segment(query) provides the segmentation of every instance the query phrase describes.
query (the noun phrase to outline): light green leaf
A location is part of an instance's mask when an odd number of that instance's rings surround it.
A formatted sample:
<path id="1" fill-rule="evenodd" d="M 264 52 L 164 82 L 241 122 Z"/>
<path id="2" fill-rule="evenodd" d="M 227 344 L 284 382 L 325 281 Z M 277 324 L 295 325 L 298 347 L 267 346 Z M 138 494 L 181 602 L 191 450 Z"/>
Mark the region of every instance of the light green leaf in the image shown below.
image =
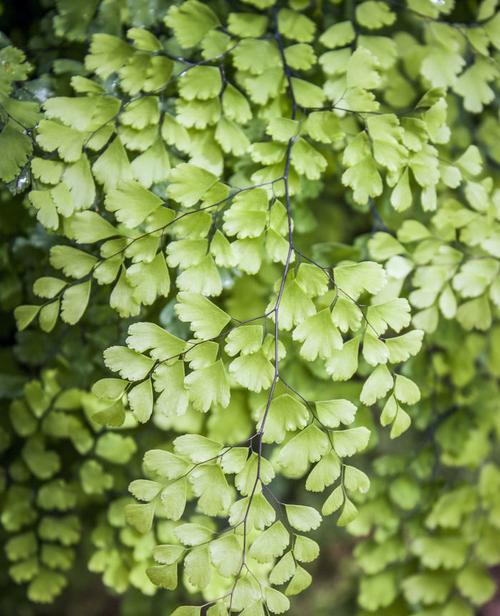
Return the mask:
<path id="1" fill-rule="evenodd" d="M 399 407 L 391 429 L 390 435 L 391 439 L 397 438 L 409 428 L 411 424 L 411 419 L 409 415 L 400 407 Z"/>
<path id="2" fill-rule="evenodd" d="M 388 5 L 384 2 L 373 0 L 368 0 L 356 6 L 356 19 L 359 24 L 369 29 L 379 29 L 383 27 L 392 25 L 396 21 L 396 16 L 390 9 Z"/>
<path id="3" fill-rule="evenodd" d="M 142 223 L 147 217 L 161 206 L 162 200 L 135 181 L 126 181 L 120 183 L 119 187 L 110 191 L 105 198 L 105 203 L 106 209 L 114 213 L 117 219 L 129 228 L 135 227 Z"/>
<path id="4" fill-rule="evenodd" d="M 185 414 L 188 408 L 189 396 L 184 383 L 185 374 L 184 369 L 184 365 L 182 361 L 178 361 L 171 365 L 161 364 L 153 371 L 154 386 L 156 391 L 161 393 L 156 402 L 156 409 L 161 413 L 167 416 L 180 416 Z"/>
<path id="5" fill-rule="evenodd" d="M 31 160 L 31 169 L 34 176 L 46 184 L 55 184 L 59 183 L 64 167 L 62 163 L 58 161 L 54 161 L 36 157 Z"/>
<path id="6" fill-rule="evenodd" d="M 266 356 L 262 349 L 254 353 L 242 355 L 232 361 L 229 367 L 229 372 L 237 383 L 251 391 L 258 393 L 264 389 L 268 389 L 272 382 L 274 375 L 274 369 L 273 365 Z"/>
<path id="7" fill-rule="evenodd" d="M 75 212 L 67 221 L 67 227 L 71 234 L 78 243 L 92 243 L 115 236 L 119 235 L 119 231 L 105 219 L 95 212 L 89 211 L 83 212 Z"/>
<path id="8" fill-rule="evenodd" d="M 430 605 L 434 603 L 441 603 L 445 600 L 449 593 L 451 588 L 452 580 L 448 574 L 441 572 L 423 572 L 425 573 L 416 574 L 406 578 L 402 584 L 404 595 L 411 604 L 420 603 L 424 605 Z"/>
<path id="9" fill-rule="evenodd" d="M 130 28 L 127 32 L 127 37 L 133 41 L 134 46 L 138 49 L 142 51 L 148 51 L 153 52 L 161 50 L 161 44 L 159 40 L 150 32 L 142 28 Z"/>
<path id="10" fill-rule="evenodd" d="M 410 324 L 410 306 L 408 302 L 405 298 L 397 298 L 383 303 L 369 306 L 366 314 L 367 320 L 379 336 L 385 333 L 388 327 L 397 332 Z"/>
<path id="11" fill-rule="evenodd" d="M 421 397 L 420 391 L 417 385 L 410 379 L 398 373 L 395 378 L 394 395 L 401 403 L 413 404 L 417 403 Z"/>
<path id="12" fill-rule="evenodd" d="M 148 421 L 151 416 L 153 409 L 153 392 L 151 380 L 149 378 L 128 391 L 127 396 L 130 407 L 137 420 L 141 423 Z"/>
<path id="13" fill-rule="evenodd" d="M 457 159 L 456 164 L 465 172 L 473 176 L 480 174 L 483 168 L 483 163 L 480 151 L 475 145 L 470 145 L 461 156 Z"/>
<path id="14" fill-rule="evenodd" d="M 246 355 L 257 352 L 262 345 L 263 337 L 263 327 L 260 325 L 247 325 L 236 328 L 231 331 L 226 338 L 225 350 L 227 354 L 233 357 L 239 353 Z"/>
<path id="15" fill-rule="evenodd" d="M 300 432 L 284 445 L 279 454 L 277 460 L 278 464 L 288 476 L 295 477 L 301 477 L 307 470 L 309 463 L 318 461 L 326 452 L 329 446 L 329 442 L 325 433 L 312 423 Z"/>
<path id="16" fill-rule="evenodd" d="M 346 526 L 352 522 L 356 518 L 358 514 L 358 510 L 351 500 L 346 497 L 341 514 L 338 519 L 337 524 L 342 527 L 342 526 Z"/>
<path id="17" fill-rule="evenodd" d="M 160 497 L 162 502 L 164 515 L 169 519 L 175 521 L 180 520 L 184 513 L 186 505 L 187 495 L 187 481 L 185 477 L 182 477 L 166 486 L 162 491 Z"/>
<path id="18" fill-rule="evenodd" d="M 224 408 L 228 406 L 230 399 L 230 391 L 228 379 L 222 359 L 204 368 L 191 372 L 185 379 L 185 383 L 189 396 L 194 408 L 202 412 L 207 412 L 213 405 L 219 405 Z"/>
<path id="19" fill-rule="evenodd" d="M 423 61 L 420 69 L 422 74 L 430 83 L 433 88 L 447 88 L 455 85 L 457 78 L 465 63 L 464 58 L 458 53 L 440 46 L 430 48 Z"/>
<path id="20" fill-rule="evenodd" d="M 251 13 L 230 13 L 228 16 L 228 31 L 241 38 L 252 37 L 259 37 L 263 35 L 266 30 L 268 20 L 265 15 L 259 15 Z"/>
<path id="21" fill-rule="evenodd" d="M 177 573 L 177 566 L 175 565 L 168 565 L 152 566 L 147 568 L 146 571 L 148 577 L 155 586 L 169 590 L 176 590 L 178 582 Z"/>
<path id="22" fill-rule="evenodd" d="M 294 144 L 292 148 L 291 155 L 292 165 L 299 175 L 303 175 L 310 180 L 319 180 L 327 165 L 327 161 L 323 155 L 304 139 L 300 138 Z"/>
<path id="23" fill-rule="evenodd" d="M 269 577 L 270 582 L 275 585 L 279 585 L 284 583 L 290 579 L 294 575 L 296 568 L 296 564 L 294 560 L 292 551 L 289 551 L 279 560 L 272 570 Z"/>
<path id="24" fill-rule="evenodd" d="M 96 131 L 109 121 L 115 117 L 120 108 L 120 102 L 116 97 L 102 96 L 70 97 L 55 97 L 49 98 L 44 102 L 45 116 L 51 119 L 56 119 L 69 126 L 79 131 L 86 131 L 91 132 Z"/>
<path id="25" fill-rule="evenodd" d="M 65 576 L 57 572 L 42 568 L 31 582 L 28 588 L 28 597 L 31 601 L 39 603 L 49 603 L 53 601 L 57 595 L 59 595 L 62 590 L 67 583 L 67 580 Z"/>
<path id="26" fill-rule="evenodd" d="M 127 61 L 132 53 L 132 49 L 120 38 L 107 34 L 99 33 L 93 35 L 90 48 L 90 54 L 86 56 L 85 63 L 86 68 L 91 71 L 95 71 L 102 79 L 106 79 L 110 74 L 119 70 Z"/>
<path id="27" fill-rule="evenodd" d="M 324 503 L 322 509 L 322 514 L 325 516 L 330 515 L 339 509 L 343 505 L 345 497 L 344 492 L 342 486 L 339 486 L 333 490 Z"/>
<path id="28" fill-rule="evenodd" d="M 221 75 L 218 67 L 204 66 L 196 66 L 186 70 L 179 81 L 179 91 L 182 97 L 188 100 L 198 99 L 205 100 L 216 97 L 220 92 L 222 85 Z"/>
<path id="29" fill-rule="evenodd" d="M 350 88 L 355 88 L 357 87 L 369 90 L 377 88 L 381 84 L 381 79 L 377 70 L 379 65 L 377 58 L 367 49 L 363 47 L 358 47 L 352 54 L 349 59 L 347 66 L 346 73 L 347 86 Z"/>
<path id="30" fill-rule="evenodd" d="M 61 269 L 66 276 L 78 279 L 87 276 L 93 269 L 97 262 L 96 257 L 90 254 L 72 247 L 59 245 L 61 246 L 53 246 L 50 250 L 50 264 L 56 269 Z"/>
<path id="31" fill-rule="evenodd" d="M 250 555 L 258 561 L 263 563 L 272 561 L 281 556 L 288 545 L 290 540 L 289 534 L 286 529 L 280 521 L 278 521 L 268 528 L 254 540 L 250 548 Z"/>
<path id="32" fill-rule="evenodd" d="M 287 64 L 292 68 L 296 70 L 307 70 L 311 68 L 316 61 L 316 56 L 313 47 L 309 44 L 299 43 L 285 48 L 285 59 Z"/>
<path id="33" fill-rule="evenodd" d="M 283 441 L 285 437 L 286 431 L 294 431 L 298 429 L 303 429 L 307 425 L 309 417 L 309 412 L 305 406 L 294 397 L 289 394 L 281 394 L 273 399 L 270 405 L 266 426 L 263 437 L 263 441 L 267 443 L 279 443 Z M 265 408 L 261 408 L 261 413 L 264 413 Z"/>
<path id="34" fill-rule="evenodd" d="M 250 141 L 242 129 L 234 122 L 223 117 L 218 122 L 214 137 L 217 142 L 225 153 L 237 156 L 241 156 L 245 154 L 250 146 Z"/>
<path id="35" fill-rule="evenodd" d="M 316 27 L 316 24 L 306 16 L 291 9 L 284 8 L 279 11 L 278 18 L 278 28 L 281 34 L 286 37 L 293 40 L 304 43 L 310 42 L 313 38 Z"/>
<path id="36" fill-rule="evenodd" d="M 242 554 L 242 546 L 238 538 L 235 534 L 227 534 L 213 541 L 209 544 L 210 560 L 222 576 L 226 577 L 236 575 L 241 564 Z"/>
<path id="37" fill-rule="evenodd" d="M 488 601 L 494 595 L 496 586 L 494 582 L 488 573 L 486 569 L 476 565 L 470 564 L 458 574 L 457 580 L 462 594 L 469 599 L 476 605 L 481 605 Z"/>
<path id="38" fill-rule="evenodd" d="M 148 532 L 151 528 L 153 520 L 155 508 L 154 503 L 148 503 L 146 504 L 131 504 L 126 506 L 125 512 L 128 523 L 136 529 L 139 533 L 144 534 Z"/>
<path id="39" fill-rule="evenodd" d="M 332 320 L 342 333 L 346 333 L 350 330 L 354 332 L 360 328 L 363 317 L 363 315 L 356 303 L 347 298 L 342 296 L 338 296 L 332 310 Z"/>
<path id="40" fill-rule="evenodd" d="M 301 107 L 310 108 L 321 107 L 324 103 L 326 96 L 322 89 L 318 86 L 305 80 L 292 77 L 291 81 L 295 97 L 297 102 Z"/>
<path id="41" fill-rule="evenodd" d="M 67 162 L 74 162 L 80 158 L 84 141 L 86 137 L 84 133 L 78 131 L 51 120 L 42 120 L 38 126 L 37 139 L 37 143 L 46 151 L 50 152 L 57 151 L 61 158 Z"/>
<path id="42" fill-rule="evenodd" d="M 325 30 L 323 34 L 320 37 L 320 42 L 326 47 L 333 49 L 347 45 L 353 41 L 355 37 L 355 32 L 351 21 L 342 21 L 334 24 Z"/>
<path id="43" fill-rule="evenodd" d="M 73 325 L 77 323 L 82 317 L 87 307 L 89 301 L 91 288 L 91 280 L 75 285 L 69 286 L 64 293 L 62 297 L 61 310 L 61 318 L 68 324 Z"/>
<path id="44" fill-rule="evenodd" d="M 273 139 L 279 142 L 287 143 L 288 141 L 296 136 L 299 129 L 299 125 L 297 121 L 288 118 L 276 117 L 272 117 L 269 122 L 266 131 Z"/>
<path id="45" fill-rule="evenodd" d="M 334 483 L 338 478 L 340 476 L 341 470 L 340 460 L 334 451 L 330 451 L 319 461 L 308 475 L 305 486 L 307 490 L 315 492 L 321 492 L 328 486 Z"/>
<path id="46" fill-rule="evenodd" d="M 338 117 L 335 113 L 328 111 L 317 111 L 309 114 L 305 124 L 307 132 L 311 138 L 322 143 L 331 143 L 342 138 L 344 134 Z"/>
<path id="47" fill-rule="evenodd" d="M 296 529 L 303 532 L 318 528 L 322 521 L 321 516 L 314 508 L 308 506 L 298 505 L 285 505 L 285 509 L 288 520 L 291 526 Z"/>
<path id="48" fill-rule="evenodd" d="M 153 552 L 153 556 L 156 562 L 163 564 L 173 564 L 177 562 L 181 559 L 185 552 L 185 550 L 182 546 L 173 544 L 168 544 L 164 545 L 158 545 L 154 548 Z"/>
<path id="49" fill-rule="evenodd" d="M 365 449 L 370 438 L 370 430 L 363 426 L 360 427 L 347 429 L 340 431 L 332 431 L 333 443 L 333 447 L 340 458 L 353 455 Z"/>
<path id="50" fill-rule="evenodd" d="M 293 577 L 289 583 L 287 587 L 285 592 L 287 596 L 293 596 L 299 594 L 309 586 L 311 585 L 312 579 L 311 575 L 304 569 L 299 565 L 297 565 L 296 570 Z"/>
<path id="51" fill-rule="evenodd" d="M 133 179 L 133 173 L 125 149 L 117 136 L 113 141 L 99 157 L 92 166 L 92 170 L 97 181 L 104 186 L 105 190 L 109 191 L 117 188 L 119 183 L 129 181 Z"/>
<path id="52" fill-rule="evenodd" d="M 301 562 L 311 562 L 315 560 L 319 555 L 319 545 L 313 540 L 305 536 L 300 535 L 296 535 L 293 550 L 294 555 L 297 560 Z"/>
<path id="53" fill-rule="evenodd" d="M 280 614 L 286 612 L 290 607 L 290 602 L 284 594 L 273 588 L 267 587 L 264 592 L 265 592 L 266 605 L 269 611 L 274 614 Z"/>
<path id="54" fill-rule="evenodd" d="M 360 395 L 360 401 L 369 406 L 373 405 L 377 400 L 385 396 L 389 390 L 393 387 L 394 380 L 392 374 L 385 365 L 378 365 L 365 382 Z"/>
<path id="55" fill-rule="evenodd" d="M 386 282 L 386 277 L 383 267 L 379 264 L 374 262 L 368 261 L 357 263 L 347 261 L 333 269 L 337 286 L 351 299 L 357 300 L 364 290 L 371 294 L 376 294 L 383 288 Z"/>
<path id="56" fill-rule="evenodd" d="M 169 176 L 168 196 L 185 207 L 191 207 L 201 200 L 207 192 L 210 189 L 216 184 L 217 178 L 211 173 L 197 166 L 191 164 L 181 163 L 172 169 Z"/>
<path id="57" fill-rule="evenodd" d="M 41 306 L 31 305 L 23 305 L 15 308 L 14 313 L 18 330 L 21 331 L 27 328 L 39 313 Z"/>
<path id="58" fill-rule="evenodd" d="M 390 571 L 375 575 L 363 577 L 360 587 L 359 602 L 362 607 L 371 611 L 377 611 L 391 604 L 397 596 L 397 590 L 394 573 Z"/>
<path id="59" fill-rule="evenodd" d="M 374 334 L 371 329 L 367 329 L 363 338 L 363 346 L 362 351 L 364 359 L 369 365 L 374 366 L 387 363 L 389 356 L 389 352 L 383 340 Z"/>
<path id="60" fill-rule="evenodd" d="M 143 380 L 154 366 L 154 360 L 133 351 L 126 347 L 114 346 L 104 350 L 104 361 L 107 367 L 114 372 L 118 372 L 123 379 L 134 381 Z"/>
<path id="61" fill-rule="evenodd" d="M 327 360 L 326 367 L 327 372 L 331 375 L 334 381 L 345 381 L 350 379 L 355 373 L 358 367 L 358 363 L 359 337 L 355 337 L 344 344 L 342 350 L 336 350 L 331 353 L 331 357 Z"/>
<path id="62" fill-rule="evenodd" d="M 399 179 L 391 195 L 391 204 L 397 212 L 401 212 L 406 210 L 412 206 L 412 193 L 410 185 L 408 168 L 406 168 Z"/>
<path id="63" fill-rule="evenodd" d="M 323 359 L 328 359 L 331 355 L 332 351 L 342 349 L 343 343 L 342 337 L 333 322 L 331 313 L 328 309 L 324 309 L 316 314 L 307 318 L 294 329 L 293 334 L 293 339 L 303 343 L 300 352 L 303 357 L 309 361 L 314 361 L 319 356 Z"/>
<path id="64" fill-rule="evenodd" d="M 171 6 L 165 19 L 166 25 L 173 29 L 176 38 L 181 46 L 187 48 L 195 46 L 199 43 L 208 32 L 219 25 L 219 20 L 212 10 L 205 4 L 196 0 L 188 0 L 179 6 Z M 175 614 L 175 616 L 191 616 L 187 614 Z M 197 616 L 198 612 L 195 613 L 192 616 Z"/>
<path id="65" fill-rule="evenodd" d="M 252 115 L 249 103 L 243 94 L 233 86 L 228 83 L 222 96 L 222 108 L 225 116 L 230 120 L 243 124 L 247 123 L 251 119 Z"/>
<path id="66" fill-rule="evenodd" d="M 21 172 L 21 168 L 27 163 L 33 148 L 33 145 L 29 137 L 16 129 L 13 122 L 8 122 L 0 133 L 0 148 L 5 152 L 9 152 L 9 156 L 3 156 L 0 160 L 0 179 L 6 182 L 12 181 Z"/>
<path id="67" fill-rule="evenodd" d="M 423 335 L 423 331 L 417 329 L 396 337 L 386 339 L 385 343 L 389 351 L 389 361 L 392 363 L 398 363 L 407 360 L 410 356 L 414 356 L 419 352 L 422 345 Z"/>
<path id="68" fill-rule="evenodd" d="M 262 233 L 268 222 L 268 199 L 266 191 L 262 189 L 255 189 L 241 192 L 234 197 L 231 207 L 224 214 L 224 231 L 231 236 L 235 235 L 241 239 L 252 237 L 259 237 Z"/>
<path id="69" fill-rule="evenodd" d="M 185 573 L 190 583 L 197 588 L 202 589 L 206 587 L 210 582 L 211 572 L 208 547 L 206 546 L 200 546 L 190 551 L 186 556 L 184 561 Z"/>
<path id="70" fill-rule="evenodd" d="M 147 451 L 144 457 L 144 465 L 149 469 L 168 479 L 176 479 L 185 474 L 189 466 L 189 463 L 180 457 L 175 455 L 170 452 L 158 449 L 154 449 Z"/>
<path id="71" fill-rule="evenodd" d="M 182 524 L 176 527 L 174 532 L 176 536 L 183 545 L 190 546 L 195 546 L 207 542 L 212 538 L 213 530 L 200 524 L 192 523 L 185 523 L 187 524 Z"/>
<path id="72" fill-rule="evenodd" d="M 175 452 L 179 455 L 187 457 L 196 463 L 204 462 L 214 458 L 220 454 L 222 448 L 221 444 L 200 435 L 192 434 L 177 437 L 174 441 Z"/>
<path id="73" fill-rule="evenodd" d="M 182 292 L 178 294 L 178 302 L 175 307 L 176 312 L 180 320 L 184 322 L 189 322 L 192 330 L 197 338 L 206 339 L 210 339 L 216 337 L 229 322 L 231 317 L 205 297 L 194 293 Z"/>
<path id="74" fill-rule="evenodd" d="M 138 500 L 146 502 L 150 502 L 158 495 L 162 488 L 162 484 L 154 481 L 146 480 L 133 480 L 129 485 L 129 490 L 132 495 Z"/>
<path id="75" fill-rule="evenodd" d="M 170 160 L 166 148 L 161 140 L 157 139 L 153 145 L 133 160 L 131 167 L 134 176 L 145 188 L 149 188 L 153 185 L 167 180 L 170 170 Z"/>
<path id="76" fill-rule="evenodd" d="M 41 330 L 49 334 L 54 328 L 57 322 L 57 319 L 59 315 L 60 302 L 61 301 L 57 300 L 48 304 L 47 304 L 41 308 L 39 316 L 39 322 Z"/>
<path id="77" fill-rule="evenodd" d="M 153 323 L 140 322 L 132 324 L 128 330 L 128 336 L 126 340 L 127 345 L 132 349 L 141 353 L 149 350 L 149 353 L 153 359 L 163 361 L 169 358 L 174 358 L 182 353 L 186 350 L 187 346 L 186 342 L 174 336 L 161 327 Z"/>
<path id="78" fill-rule="evenodd" d="M 201 608 L 197 606 L 183 606 L 176 609 L 172 612 L 171 616 L 201 616 Z"/>
<path id="79" fill-rule="evenodd" d="M 357 492 L 366 493 L 369 489 L 370 485 L 370 481 L 368 477 L 365 473 L 358 469 L 352 466 L 346 465 L 344 468 L 344 485 L 347 490 Z"/>
<path id="80" fill-rule="evenodd" d="M 337 428 L 340 424 L 349 425 L 353 422 L 356 414 L 357 408 L 354 404 L 347 400 L 343 399 L 335 399 L 337 400 L 319 401 L 315 402 L 316 412 L 317 417 L 321 424 L 330 428 Z"/>
<path id="81" fill-rule="evenodd" d="M 224 474 L 219 465 L 205 465 L 194 468 L 189 477 L 194 493 L 198 498 L 198 510 L 208 516 L 222 515 L 226 514 L 233 500 L 233 493 L 227 482 Z"/>

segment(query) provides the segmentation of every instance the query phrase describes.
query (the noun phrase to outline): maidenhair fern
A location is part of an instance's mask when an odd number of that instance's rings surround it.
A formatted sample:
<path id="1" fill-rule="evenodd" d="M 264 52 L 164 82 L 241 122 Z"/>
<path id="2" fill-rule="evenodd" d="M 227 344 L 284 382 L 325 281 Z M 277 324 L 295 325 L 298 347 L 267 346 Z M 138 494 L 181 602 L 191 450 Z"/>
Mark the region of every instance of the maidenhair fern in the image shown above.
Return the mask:
<path id="1" fill-rule="evenodd" d="M 463 4 L 449 0 L 286 2 L 272 0 L 155 2 L 89 2 L 82 13 L 77 2 L 63 0 L 40 28 L 40 49 L 56 40 L 57 58 L 43 58 L 38 79 L 30 82 L 23 53 L 11 46 L 0 49 L 2 142 L 8 154 L 0 164 L 0 176 L 15 193 L 29 184 L 24 205 L 33 217 L 27 237 L 43 237 L 43 260 L 26 267 L 24 299 L 15 310 L 21 348 L 24 335 L 58 347 L 13 395 L 1 445 L 8 459 L 2 513 L 11 578 L 26 586 L 31 601 L 51 602 L 65 586 L 78 549 L 87 556 L 89 569 L 118 594 L 133 586 L 146 595 L 177 590 L 168 608 L 174 616 L 281 614 L 312 582 L 309 566 L 321 553 L 315 532 L 328 515 L 361 541 L 353 551 L 361 570 L 358 601 L 362 613 L 467 616 L 493 596 L 496 586 L 487 569 L 500 562 L 497 534 L 497 406 L 500 227 L 497 85 L 500 15 L 493 0 Z M 90 531 L 91 548 L 82 538 L 83 525 Z"/>

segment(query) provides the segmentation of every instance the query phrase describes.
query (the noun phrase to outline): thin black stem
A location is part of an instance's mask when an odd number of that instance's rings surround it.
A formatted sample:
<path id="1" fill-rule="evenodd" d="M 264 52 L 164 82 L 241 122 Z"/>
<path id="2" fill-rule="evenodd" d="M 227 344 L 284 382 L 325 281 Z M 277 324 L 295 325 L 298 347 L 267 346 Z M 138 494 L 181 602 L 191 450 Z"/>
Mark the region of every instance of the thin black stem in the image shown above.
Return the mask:
<path id="1" fill-rule="evenodd" d="M 259 426 L 255 436 L 258 441 L 257 448 L 257 465 L 256 476 L 248 498 L 248 504 L 243 519 L 243 540 L 242 559 L 240 568 L 235 578 L 235 582 L 230 597 L 229 611 L 231 612 L 232 600 L 236 584 L 246 563 L 247 541 L 247 526 L 249 514 L 254 497 L 261 480 L 261 475 L 263 440 L 265 428 L 277 384 L 280 377 L 279 352 L 279 314 L 288 275 L 295 251 L 294 245 L 292 208 L 289 183 L 292 147 L 295 141 L 295 137 L 288 141 L 286 152 L 284 172 L 282 178 L 284 189 L 285 205 L 287 214 L 288 234 L 288 250 L 274 307 L 268 314 L 274 316 L 274 372 L 265 407 Z M 296 119 L 297 105 L 291 78 L 291 72 L 286 62 L 283 43 L 277 26 L 277 11 L 274 12 L 276 28 L 275 37 L 279 50 L 284 72 L 287 80 L 288 90 L 292 104 L 292 119 Z"/>

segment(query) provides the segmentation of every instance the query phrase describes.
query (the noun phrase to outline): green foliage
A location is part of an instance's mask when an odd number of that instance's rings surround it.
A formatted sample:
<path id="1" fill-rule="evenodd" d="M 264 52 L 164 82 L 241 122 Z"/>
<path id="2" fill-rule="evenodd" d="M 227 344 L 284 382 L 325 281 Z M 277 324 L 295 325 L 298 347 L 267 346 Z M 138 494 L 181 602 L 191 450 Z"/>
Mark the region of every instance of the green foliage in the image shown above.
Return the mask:
<path id="1" fill-rule="evenodd" d="M 499 14 L 495 2 L 459 4 L 424 0 L 311 3 L 296 1 L 244 0 L 245 8 L 224 2 L 107 2 L 94 1 L 80 11 L 72 0 L 61 0 L 40 27 L 40 48 L 61 45 L 54 60 L 40 53 L 39 82 L 27 82 L 31 68 L 13 45 L 0 49 L 0 141 L 4 149 L 0 177 L 14 193 L 28 187 L 22 206 L 29 222 L 20 234 L 42 254 L 23 258 L 18 272 L 12 264 L 20 245 L 11 236 L 1 265 L 17 291 L 1 291 L 20 332 L 6 371 L 0 445 L 8 460 L 2 480 L 2 517 L 9 574 L 33 602 L 48 603 L 62 592 L 79 554 L 116 594 L 135 588 L 148 597 L 160 590 L 175 616 L 284 613 L 313 580 L 309 569 L 321 550 L 313 538 L 328 515 L 360 539 L 353 553 L 360 568 L 359 614 L 469 615 L 495 593 L 489 569 L 499 563 L 497 440 L 500 237 L 496 90 L 498 80 Z"/>
<path id="2" fill-rule="evenodd" d="M 3 152 L 8 152 L 8 156 L 3 156 L 0 165 L 0 179 L 4 182 L 13 182 L 15 188 L 15 181 L 26 166 L 33 151 L 33 138 L 32 131 L 39 120 L 39 105 L 34 101 L 21 99 L 16 96 L 17 83 L 25 81 L 32 70 L 32 66 L 27 62 L 24 52 L 12 46 L 3 46 L 0 50 L 0 121 L 1 125 L 0 138 L 0 147 Z"/>

